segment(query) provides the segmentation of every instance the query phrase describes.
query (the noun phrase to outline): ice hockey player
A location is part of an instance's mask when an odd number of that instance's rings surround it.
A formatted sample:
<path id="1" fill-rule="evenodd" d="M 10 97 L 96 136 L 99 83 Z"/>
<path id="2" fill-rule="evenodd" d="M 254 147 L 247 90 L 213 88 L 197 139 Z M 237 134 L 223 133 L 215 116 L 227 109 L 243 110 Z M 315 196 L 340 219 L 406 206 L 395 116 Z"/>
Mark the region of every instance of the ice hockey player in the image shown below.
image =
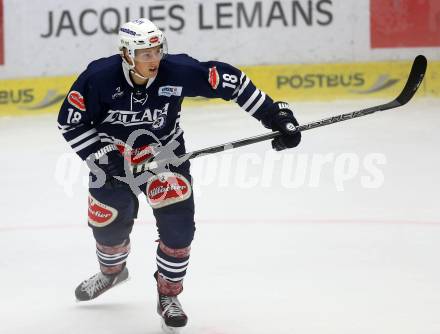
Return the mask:
<path id="1" fill-rule="evenodd" d="M 127 164 L 136 164 L 152 158 L 164 146 L 174 143 L 176 148 L 174 154 L 178 156 L 186 153 L 183 132 L 180 126 L 181 105 L 184 97 L 220 98 L 233 101 L 268 128 L 284 133 L 272 141 L 273 149 L 278 150 L 297 147 L 302 135 L 294 130 L 297 122 L 288 104 L 283 102 L 275 102 L 263 92 L 259 90 L 243 72 L 228 64 L 216 61 L 201 62 L 185 54 L 167 54 L 167 44 L 164 34 L 149 20 L 142 18 L 123 24 L 119 31 L 119 54 L 93 61 L 76 80 L 62 105 L 58 118 L 58 126 L 65 139 L 79 156 L 86 161 L 91 169 L 89 192 L 88 222 L 96 241 L 96 252 L 101 271 L 79 284 L 75 291 L 76 298 L 80 301 L 90 300 L 129 278 L 126 263 L 130 250 L 130 234 L 138 209 L 138 193 L 118 177 L 125 176 L 129 171 Z M 167 170 L 150 176 L 139 188 L 152 208 L 156 221 L 159 237 L 156 256 L 157 269 L 154 275 L 157 282 L 158 301 L 157 308 L 164 330 L 174 331 L 187 324 L 187 318 L 177 297 L 183 290 L 182 284 L 189 263 L 190 247 L 195 231 L 193 194 L 189 160 L 177 166 L 169 165 Z M 131 144 L 128 139 L 136 130 L 143 130 Z M 103 181 L 99 186 L 99 179 L 104 175 Z"/>

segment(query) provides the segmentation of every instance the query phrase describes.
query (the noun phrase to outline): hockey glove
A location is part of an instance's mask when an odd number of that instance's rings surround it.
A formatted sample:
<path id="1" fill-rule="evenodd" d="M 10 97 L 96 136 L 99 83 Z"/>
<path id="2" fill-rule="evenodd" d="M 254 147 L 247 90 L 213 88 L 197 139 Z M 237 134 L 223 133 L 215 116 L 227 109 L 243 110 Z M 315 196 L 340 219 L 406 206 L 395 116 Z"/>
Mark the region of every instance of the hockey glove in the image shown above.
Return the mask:
<path id="1" fill-rule="evenodd" d="M 89 156 L 87 163 L 89 167 L 91 172 L 95 177 L 99 177 L 99 174 L 105 173 L 106 182 L 113 182 L 115 176 L 124 176 L 125 172 L 124 167 L 124 158 L 115 145 L 111 144 L 103 147 L 95 153 Z"/>
<path id="2" fill-rule="evenodd" d="M 299 125 L 292 112 L 288 103 L 282 102 L 274 102 L 273 109 L 269 111 L 268 115 L 264 118 L 262 120 L 263 125 L 268 128 L 274 131 L 280 131 L 282 135 L 273 139 L 272 142 L 272 146 L 276 151 L 280 151 L 289 148 L 293 148 L 299 145 L 301 138 L 301 132 L 296 131 L 296 126 Z"/>

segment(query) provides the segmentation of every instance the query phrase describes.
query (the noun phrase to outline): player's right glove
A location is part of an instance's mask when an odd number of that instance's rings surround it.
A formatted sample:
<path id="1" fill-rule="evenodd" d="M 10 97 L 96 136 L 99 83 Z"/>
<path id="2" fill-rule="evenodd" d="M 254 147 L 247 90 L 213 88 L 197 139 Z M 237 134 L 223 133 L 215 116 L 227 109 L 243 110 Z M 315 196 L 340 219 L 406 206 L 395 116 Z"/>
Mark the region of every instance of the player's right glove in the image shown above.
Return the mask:
<path id="1" fill-rule="evenodd" d="M 262 122 L 264 126 L 275 131 L 280 131 L 282 135 L 273 139 L 272 142 L 272 146 L 276 151 L 280 151 L 289 148 L 293 148 L 299 145 L 301 138 L 301 132 L 296 131 L 296 126 L 299 125 L 290 108 L 289 104 L 284 102 L 275 102 L 273 109 L 268 112 L 267 116 L 262 119 Z"/>
<path id="2" fill-rule="evenodd" d="M 115 182 L 115 176 L 125 176 L 124 163 L 124 158 L 115 145 L 111 144 L 103 147 L 93 154 L 91 154 L 87 160 L 88 165 L 92 174 L 99 178 L 103 171 L 107 182 Z"/>

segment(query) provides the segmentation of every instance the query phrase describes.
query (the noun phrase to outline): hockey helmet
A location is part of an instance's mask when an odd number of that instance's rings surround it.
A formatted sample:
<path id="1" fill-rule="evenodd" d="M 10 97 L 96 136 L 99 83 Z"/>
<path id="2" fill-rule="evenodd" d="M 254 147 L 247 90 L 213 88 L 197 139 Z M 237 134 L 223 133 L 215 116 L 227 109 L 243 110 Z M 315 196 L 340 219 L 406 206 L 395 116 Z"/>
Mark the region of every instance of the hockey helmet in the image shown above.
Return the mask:
<path id="1" fill-rule="evenodd" d="M 121 26 L 119 30 L 119 49 L 122 55 L 123 50 L 126 49 L 130 58 L 134 61 L 135 55 L 135 51 L 138 49 L 145 49 L 160 46 L 161 52 L 161 58 L 167 54 L 167 44 L 166 39 L 162 31 L 151 21 L 145 18 L 140 18 L 126 23 Z"/>

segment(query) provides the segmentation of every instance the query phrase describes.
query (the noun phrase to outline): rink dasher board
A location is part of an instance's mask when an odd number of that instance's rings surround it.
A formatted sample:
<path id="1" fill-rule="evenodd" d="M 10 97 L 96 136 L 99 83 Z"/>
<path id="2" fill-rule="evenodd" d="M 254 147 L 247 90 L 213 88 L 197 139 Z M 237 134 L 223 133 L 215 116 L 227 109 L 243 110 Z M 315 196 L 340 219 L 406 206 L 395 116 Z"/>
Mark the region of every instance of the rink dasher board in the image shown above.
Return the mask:
<path id="1" fill-rule="evenodd" d="M 351 100 L 371 98 L 376 99 L 388 99 L 394 97 L 402 88 L 405 82 L 411 65 L 411 61 L 323 64 L 301 64 L 250 66 L 240 67 L 251 79 L 258 88 L 276 100 L 300 101 L 328 101 L 344 99 Z M 58 111 L 77 75 L 70 76 L 40 77 L 0 80 L 0 116 L 31 115 Z M 440 61 L 430 62 L 428 58 L 428 68 L 426 77 L 416 96 L 440 97 L 440 81 L 436 80 L 440 75 Z M 220 99 L 186 98 L 184 105 L 203 105 L 215 103 L 226 103 Z"/>

